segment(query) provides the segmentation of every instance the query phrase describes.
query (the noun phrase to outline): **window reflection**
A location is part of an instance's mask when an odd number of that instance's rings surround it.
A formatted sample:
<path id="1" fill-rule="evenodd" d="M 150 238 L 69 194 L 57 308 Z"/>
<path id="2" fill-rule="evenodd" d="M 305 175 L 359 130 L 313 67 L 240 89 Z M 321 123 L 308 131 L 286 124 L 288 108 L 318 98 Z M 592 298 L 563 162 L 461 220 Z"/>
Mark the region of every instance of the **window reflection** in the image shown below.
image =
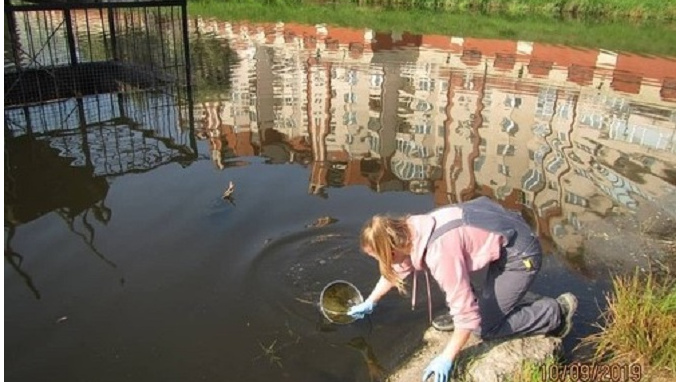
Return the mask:
<path id="1" fill-rule="evenodd" d="M 651 200 L 674 181 L 675 151 L 675 99 L 670 87 L 675 76 L 675 62 L 649 57 L 609 57 L 612 67 L 595 67 L 601 52 L 523 43 L 522 55 L 510 53 L 513 49 L 490 40 L 455 38 L 440 46 L 420 46 L 403 35 L 364 33 L 351 34 L 328 27 L 323 38 L 333 43 L 306 48 L 304 43 L 318 32 L 297 26 L 273 53 L 273 61 L 287 64 L 264 68 L 246 55 L 234 68 L 234 84 L 231 98 L 219 102 L 221 112 L 222 133 L 231 136 L 227 141 L 235 156 L 261 152 L 264 115 L 271 115 L 291 162 L 314 160 L 312 193 L 329 196 L 323 190 L 328 186 L 367 185 L 377 192 L 393 190 L 432 194 L 437 203 L 462 200 L 483 192 L 508 202 L 535 208 L 547 233 L 571 236 L 593 215 L 589 201 L 598 198 L 600 210 L 614 207 L 637 208 L 636 200 Z M 614 72 L 619 59 L 630 69 L 637 68 L 635 88 L 625 89 L 622 72 Z M 245 33 L 241 39 L 266 48 L 270 43 Z M 652 64 L 661 75 L 654 78 L 644 77 Z M 267 104 L 276 104 L 276 113 L 267 114 Z M 362 171 L 351 172 L 353 164 L 361 163 Z M 218 107 L 207 102 L 199 107 L 209 109 Z M 246 49 L 229 40 L 235 50 Z M 250 118 L 243 119 L 241 113 L 253 113 Z"/>

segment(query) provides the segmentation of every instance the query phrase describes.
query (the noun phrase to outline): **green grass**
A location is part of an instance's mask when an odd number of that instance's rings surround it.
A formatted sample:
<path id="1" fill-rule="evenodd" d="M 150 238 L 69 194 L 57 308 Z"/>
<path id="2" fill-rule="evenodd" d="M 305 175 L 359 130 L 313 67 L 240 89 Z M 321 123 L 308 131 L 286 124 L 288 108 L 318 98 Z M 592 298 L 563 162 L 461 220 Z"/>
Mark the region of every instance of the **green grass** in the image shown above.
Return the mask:
<path id="1" fill-rule="evenodd" d="M 538 0 L 511 1 L 513 11 L 516 15 L 511 14 L 492 16 L 482 14 L 438 12 L 425 9 L 400 10 L 371 7 L 359 7 L 344 1 L 337 4 L 321 5 L 307 4 L 289 5 L 296 0 L 235 2 L 224 0 L 199 0 L 190 2 L 188 8 L 191 16 L 213 17 L 222 20 L 245 20 L 253 22 L 291 22 L 307 24 L 325 23 L 329 25 L 354 28 L 370 28 L 377 31 L 401 30 L 416 34 L 429 34 L 496 39 L 510 39 L 573 46 L 586 47 L 653 55 L 675 56 L 675 23 L 648 23 L 610 22 L 587 20 L 560 20 L 544 17 L 526 16 L 526 8 L 532 2 L 539 4 Z"/>
<path id="2" fill-rule="evenodd" d="M 499 12 L 505 12 L 514 7 L 521 7 L 525 12 L 546 15 L 567 15 L 579 17 L 595 17 L 599 19 L 618 20 L 644 20 L 667 21 L 675 20 L 675 2 L 668 0 L 610 0 L 606 1 L 598 0 L 554 0 L 550 1 L 540 0 L 514 0 L 508 1 L 490 0 L 486 1 L 479 0 L 475 2 L 490 4 L 502 3 L 497 7 Z"/>
<path id="3" fill-rule="evenodd" d="M 583 339 L 579 346 L 592 349 L 591 366 L 581 364 L 563 364 L 553 357 L 542 363 L 526 361 L 522 364 L 522 368 L 505 378 L 505 382 L 543 382 L 551 379 L 550 370 L 559 371 L 559 381 L 577 382 L 567 371 L 585 377 L 572 367 L 581 368 L 583 374 L 596 370 L 605 370 L 601 365 L 610 365 L 610 370 L 619 370 L 621 379 L 625 374 L 630 381 L 660 382 L 676 381 L 676 288 L 674 276 L 668 274 L 654 276 L 636 271 L 632 276 L 614 276 L 613 281 L 613 291 L 606 297 L 607 305 L 602 315 L 603 323 L 597 325 L 599 331 Z"/>
<path id="4" fill-rule="evenodd" d="M 630 276 L 616 276 L 613 280 L 613 292 L 607 296 L 607 306 L 603 314 L 603 323 L 598 325 L 600 331 L 584 339 L 582 344 L 594 348 L 594 362 L 604 363 L 631 364 L 635 363 L 641 365 L 646 376 L 654 376 L 659 379 L 671 376 L 675 381 L 676 349 L 676 287 L 674 277 L 662 281 L 659 277 L 637 272 Z"/>
<path id="5" fill-rule="evenodd" d="M 552 17 L 595 17 L 601 20 L 650 20 L 667 22 L 675 20 L 675 1 L 671 0 L 221 0 L 225 2 L 230 2 L 243 4 L 271 6 L 301 6 L 318 5 L 329 7 L 349 5 L 355 7 L 393 10 L 398 9 L 410 11 L 423 10 L 442 12 L 480 12 L 490 14 L 538 15 Z"/>

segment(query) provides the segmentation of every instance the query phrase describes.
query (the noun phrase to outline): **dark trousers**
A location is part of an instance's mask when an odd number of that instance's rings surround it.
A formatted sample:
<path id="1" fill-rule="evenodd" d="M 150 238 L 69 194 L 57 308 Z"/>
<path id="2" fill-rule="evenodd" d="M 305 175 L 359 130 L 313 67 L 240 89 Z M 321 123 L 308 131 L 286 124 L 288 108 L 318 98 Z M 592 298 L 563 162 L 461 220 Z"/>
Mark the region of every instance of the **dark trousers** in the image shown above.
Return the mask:
<path id="1" fill-rule="evenodd" d="M 555 299 L 546 297 L 530 302 L 522 301 L 541 267 L 542 255 L 538 240 L 535 240 L 521 252 L 504 251 L 499 259 L 489 265 L 487 274 L 480 292 L 477 296 L 482 320 L 480 336 L 484 339 L 494 339 L 515 336 L 535 334 L 545 334 L 557 328 L 561 321 L 559 304 Z"/>

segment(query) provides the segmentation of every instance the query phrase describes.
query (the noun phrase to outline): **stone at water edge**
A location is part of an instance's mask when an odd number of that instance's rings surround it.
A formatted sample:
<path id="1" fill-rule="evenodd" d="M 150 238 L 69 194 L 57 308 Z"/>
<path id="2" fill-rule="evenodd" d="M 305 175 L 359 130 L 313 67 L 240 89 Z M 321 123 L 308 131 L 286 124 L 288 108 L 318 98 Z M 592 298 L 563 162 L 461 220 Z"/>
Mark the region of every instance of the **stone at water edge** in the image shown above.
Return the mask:
<path id="1" fill-rule="evenodd" d="M 562 342 L 560 338 L 537 335 L 506 340 L 500 340 L 483 342 L 479 341 L 466 347 L 461 353 L 461 371 L 463 371 L 463 380 L 471 382 L 502 382 L 508 375 L 521 370 L 523 361 L 532 361 L 540 364 L 551 358 L 557 358 L 562 353 Z M 467 364 L 465 360 L 470 360 Z"/>
<path id="2" fill-rule="evenodd" d="M 530 361 L 543 362 L 549 358 L 559 356 L 562 351 L 562 340 L 558 338 L 540 335 L 511 339 L 482 342 L 478 337 L 472 336 L 461 352 L 456 372 L 454 381 L 477 382 L 498 382 L 503 381 L 503 377 L 521 369 L 523 360 Z M 432 359 L 444 348 L 452 332 L 443 332 L 430 328 L 424 333 L 422 346 L 403 362 L 386 380 L 392 382 L 405 382 L 420 381 L 424 370 Z"/>

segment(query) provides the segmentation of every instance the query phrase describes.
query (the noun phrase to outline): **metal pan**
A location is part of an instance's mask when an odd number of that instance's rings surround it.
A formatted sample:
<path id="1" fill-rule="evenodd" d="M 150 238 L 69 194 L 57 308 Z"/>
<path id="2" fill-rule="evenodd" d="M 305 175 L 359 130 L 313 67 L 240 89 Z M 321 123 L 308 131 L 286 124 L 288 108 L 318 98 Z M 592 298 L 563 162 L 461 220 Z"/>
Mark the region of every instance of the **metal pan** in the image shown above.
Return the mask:
<path id="1" fill-rule="evenodd" d="M 359 290 L 350 282 L 343 280 L 335 280 L 326 285 L 321 293 L 319 303 L 319 307 L 322 314 L 328 321 L 338 324 L 349 324 L 357 320 L 346 313 L 351 307 L 364 301 L 364 299 Z"/>

